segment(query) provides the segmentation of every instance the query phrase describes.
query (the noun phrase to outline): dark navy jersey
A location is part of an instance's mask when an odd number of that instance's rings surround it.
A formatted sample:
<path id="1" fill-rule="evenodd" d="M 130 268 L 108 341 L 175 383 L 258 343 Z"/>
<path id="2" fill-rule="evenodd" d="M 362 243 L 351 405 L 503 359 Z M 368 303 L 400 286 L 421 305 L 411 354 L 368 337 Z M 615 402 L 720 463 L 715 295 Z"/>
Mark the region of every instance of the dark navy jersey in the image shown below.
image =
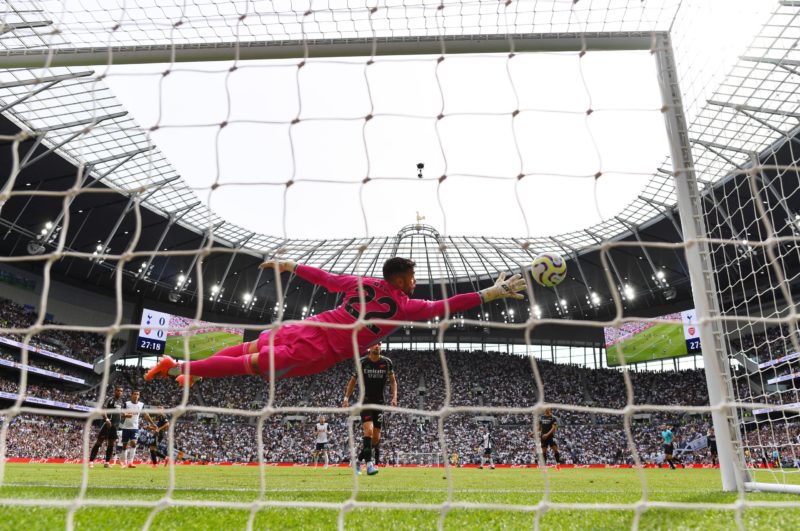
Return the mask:
<path id="1" fill-rule="evenodd" d="M 552 415 L 541 415 L 539 420 L 540 426 L 540 433 L 542 437 L 549 432 L 553 426 L 557 426 L 557 419 Z"/>
<path id="2" fill-rule="evenodd" d="M 367 355 L 360 359 L 363 374 L 365 389 L 364 403 L 377 404 L 384 404 L 384 394 L 386 383 L 391 375 L 393 375 L 393 362 L 388 358 L 381 355 L 377 361 L 371 361 Z M 355 369 L 352 375 L 356 376 Z"/>
<path id="3" fill-rule="evenodd" d="M 157 428 L 161 428 L 169 423 L 169 420 L 166 415 L 162 414 L 153 414 L 152 418 Z"/>
<path id="4" fill-rule="evenodd" d="M 111 413 L 106 413 L 111 421 L 113 428 L 118 429 L 122 421 L 121 411 L 125 406 L 125 401 L 122 399 L 116 399 L 112 396 L 107 398 L 106 402 L 104 403 L 103 408 L 109 410 L 117 410 L 117 412 Z"/>

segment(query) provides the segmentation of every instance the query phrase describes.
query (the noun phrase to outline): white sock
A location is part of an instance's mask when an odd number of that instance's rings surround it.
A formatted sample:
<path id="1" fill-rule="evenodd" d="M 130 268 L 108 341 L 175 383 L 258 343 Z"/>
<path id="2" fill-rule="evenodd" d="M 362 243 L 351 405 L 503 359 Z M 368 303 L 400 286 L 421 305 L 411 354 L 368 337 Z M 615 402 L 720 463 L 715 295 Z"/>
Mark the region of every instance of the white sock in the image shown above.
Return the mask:
<path id="1" fill-rule="evenodd" d="M 126 464 L 130 465 L 131 464 L 132 464 L 135 457 L 135 448 L 128 448 L 126 451 Z"/>
<path id="2" fill-rule="evenodd" d="M 481 461 L 480 466 L 484 466 L 485 461 L 485 457 L 481 457 Z"/>
<path id="3" fill-rule="evenodd" d="M 494 458 L 490 457 L 490 466 L 494 467 L 494 464 L 493 459 Z"/>
<path id="4" fill-rule="evenodd" d="M 325 453 L 324 456 L 324 463 L 326 467 L 328 466 L 329 462 L 329 458 L 327 453 Z"/>
<path id="5" fill-rule="evenodd" d="M 319 455 L 315 454 L 313 456 L 313 466 L 316 466 L 318 462 L 318 456 Z"/>

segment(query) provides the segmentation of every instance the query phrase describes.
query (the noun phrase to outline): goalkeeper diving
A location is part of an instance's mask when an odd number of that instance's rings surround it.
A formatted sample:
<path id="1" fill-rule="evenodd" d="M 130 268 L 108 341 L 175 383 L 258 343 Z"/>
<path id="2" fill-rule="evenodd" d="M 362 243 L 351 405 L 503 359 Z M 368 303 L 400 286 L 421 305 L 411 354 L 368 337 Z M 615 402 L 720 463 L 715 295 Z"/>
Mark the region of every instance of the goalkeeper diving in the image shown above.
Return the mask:
<path id="1" fill-rule="evenodd" d="M 501 273 L 493 286 L 476 292 L 455 295 L 445 300 L 430 301 L 410 298 L 416 286 L 415 263 L 409 259 L 394 256 L 383 263 L 383 279 L 334 274 L 289 260 L 271 260 L 261 263 L 259 269 L 272 269 L 279 273 L 290 272 L 331 292 L 344 293 L 343 304 L 336 308 L 307 318 L 301 322 L 281 325 L 278 329 L 263 331 L 257 340 L 228 347 L 203 360 L 180 363 L 169 356 L 164 356 L 144 377 L 148 381 L 156 377 L 176 376 L 179 383 L 183 384 L 184 373 L 194 378 L 203 377 L 217 378 L 251 374 L 270 378 L 270 359 L 274 361 L 275 379 L 304 376 L 323 372 L 337 363 L 352 359 L 398 329 L 398 324 L 369 322 L 375 319 L 387 321 L 425 321 L 445 315 L 446 311 L 451 315 L 497 299 L 506 298 L 522 299 L 527 285 L 519 273 L 507 279 L 505 273 Z M 353 325 L 363 313 L 363 320 L 368 322 L 356 330 L 355 346 Z M 337 328 L 315 324 L 326 323 L 342 326 Z"/>

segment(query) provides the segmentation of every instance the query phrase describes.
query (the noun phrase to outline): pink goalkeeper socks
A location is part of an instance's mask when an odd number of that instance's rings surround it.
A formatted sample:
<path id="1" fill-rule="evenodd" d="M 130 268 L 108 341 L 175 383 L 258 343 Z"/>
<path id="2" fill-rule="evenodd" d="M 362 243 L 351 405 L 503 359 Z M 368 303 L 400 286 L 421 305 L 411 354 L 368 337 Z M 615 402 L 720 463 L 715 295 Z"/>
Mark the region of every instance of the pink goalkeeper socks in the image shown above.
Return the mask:
<path id="1" fill-rule="evenodd" d="M 231 357 L 223 356 L 219 353 L 204 360 L 190 362 L 189 367 L 189 371 L 192 376 L 201 377 L 222 377 L 252 374 L 249 356 L 245 356 Z M 182 363 L 178 365 L 182 371 L 185 364 Z"/>
<path id="2" fill-rule="evenodd" d="M 234 345 L 223 349 L 219 351 L 212 355 L 212 357 L 239 357 L 248 354 L 249 348 L 249 343 L 241 343 L 243 344 Z"/>

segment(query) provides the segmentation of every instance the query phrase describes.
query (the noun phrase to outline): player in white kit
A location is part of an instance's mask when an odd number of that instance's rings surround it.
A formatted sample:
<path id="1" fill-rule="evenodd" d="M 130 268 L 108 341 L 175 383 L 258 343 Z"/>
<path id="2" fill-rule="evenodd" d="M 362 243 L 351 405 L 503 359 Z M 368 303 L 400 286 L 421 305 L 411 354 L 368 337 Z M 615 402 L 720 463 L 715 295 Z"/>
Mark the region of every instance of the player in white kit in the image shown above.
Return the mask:
<path id="1" fill-rule="evenodd" d="M 318 422 L 315 426 L 316 444 L 313 454 L 313 466 L 317 466 L 320 454 L 324 454 L 324 468 L 327 469 L 329 462 L 329 458 L 327 446 L 329 441 L 328 440 L 330 433 L 330 426 L 327 424 L 324 416 L 320 416 Z"/>
<path id="2" fill-rule="evenodd" d="M 490 468 L 494 471 L 495 467 L 492 454 L 493 446 L 493 441 L 490 429 L 487 426 L 482 429 L 482 439 L 481 446 L 483 450 L 483 454 L 481 457 L 479 469 L 483 469 L 486 461 L 489 460 Z"/>
<path id="3" fill-rule="evenodd" d="M 113 467 L 119 459 L 120 466 L 124 468 L 124 455 L 123 457 L 124 448 L 122 442 L 122 431 L 121 427 L 117 431 L 117 435 L 115 452 L 111 464 Z"/>
<path id="4" fill-rule="evenodd" d="M 133 390 L 131 394 L 131 399 L 125 403 L 125 407 L 123 411 L 122 434 L 121 438 L 124 451 L 124 455 L 121 459 L 123 468 L 135 468 L 133 462 L 135 457 L 139 426 L 140 415 L 144 416 L 154 430 L 158 428 L 155 423 L 147 412 L 143 411 L 144 404 L 139 401 L 140 390 Z"/>

